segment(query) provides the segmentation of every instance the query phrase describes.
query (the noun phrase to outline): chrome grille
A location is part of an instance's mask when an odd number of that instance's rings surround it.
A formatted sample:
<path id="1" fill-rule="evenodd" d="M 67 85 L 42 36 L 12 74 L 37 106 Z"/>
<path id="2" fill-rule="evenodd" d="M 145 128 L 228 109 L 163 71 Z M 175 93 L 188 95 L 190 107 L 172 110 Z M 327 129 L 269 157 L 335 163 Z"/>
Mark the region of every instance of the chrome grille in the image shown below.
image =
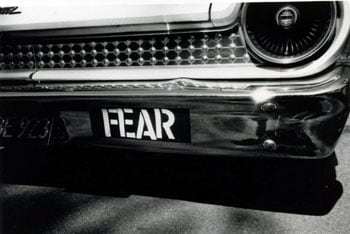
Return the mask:
<path id="1" fill-rule="evenodd" d="M 3 41 L 0 50 L 0 69 L 45 69 L 68 68 L 101 67 L 138 66 L 190 65 L 209 64 L 219 64 L 248 63 L 250 59 L 239 31 L 238 25 L 234 27 L 220 32 L 211 32 L 205 33 L 201 32 L 164 35 L 107 37 L 91 39 L 57 39 L 53 40 L 45 39 L 39 39 L 24 43 L 12 39 Z"/>

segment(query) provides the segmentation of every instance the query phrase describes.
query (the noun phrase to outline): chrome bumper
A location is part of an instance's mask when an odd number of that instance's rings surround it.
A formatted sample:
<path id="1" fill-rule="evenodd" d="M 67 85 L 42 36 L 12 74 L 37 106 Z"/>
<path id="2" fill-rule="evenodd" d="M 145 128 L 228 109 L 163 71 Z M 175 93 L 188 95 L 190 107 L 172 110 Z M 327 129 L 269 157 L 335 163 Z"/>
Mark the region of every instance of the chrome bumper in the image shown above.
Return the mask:
<path id="1" fill-rule="evenodd" d="M 0 86 L 1 103 L 19 103 L 23 100 L 27 106 L 34 105 L 36 110 L 44 110 L 57 116 L 65 126 L 67 138 L 61 141 L 53 141 L 49 144 L 67 144 L 71 142 L 79 142 L 81 146 L 112 147 L 154 152 L 169 153 L 236 156 L 249 157 L 320 158 L 331 155 L 341 134 L 348 116 L 349 106 L 349 81 L 350 69 L 339 66 L 325 74 L 307 79 L 278 82 L 274 81 L 241 82 L 211 81 L 197 81 L 189 79 L 182 79 L 154 82 L 122 82 L 79 84 L 37 84 L 12 87 Z M 94 134 L 91 123 L 91 111 L 105 105 L 127 107 L 151 107 L 188 109 L 190 111 L 191 143 L 161 142 L 98 138 Z"/>

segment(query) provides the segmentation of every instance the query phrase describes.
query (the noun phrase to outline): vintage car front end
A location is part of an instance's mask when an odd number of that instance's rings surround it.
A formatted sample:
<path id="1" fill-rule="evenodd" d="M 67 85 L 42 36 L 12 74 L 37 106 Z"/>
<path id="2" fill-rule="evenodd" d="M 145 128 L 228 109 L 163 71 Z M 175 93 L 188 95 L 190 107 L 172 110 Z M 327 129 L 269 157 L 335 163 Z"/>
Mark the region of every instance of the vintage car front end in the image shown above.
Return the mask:
<path id="1" fill-rule="evenodd" d="M 66 2 L 62 6 L 39 5 L 36 9 L 31 5 L 18 5 L 0 16 L 1 41 L 0 56 L 0 125 L 1 145 L 5 147 L 16 147 L 19 143 L 47 147 L 75 144 L 81 147 L 103 147 L 175 154 L 221 155 L 244 157 L 323 158 L 332 154 L 347 120 L 349 109 L 350 44 L 349 38 L 350 22 L 350 3 L 345 1 L 333 2 L 281 2 L 256 3 L 217 3 L 142 5 L 101 4 L 92 6 Z M 78 9 L 82 12 L 68 19 L 68 14 Z M 40 12 L 44 12 L 42 17 L 32 17 Z"/>

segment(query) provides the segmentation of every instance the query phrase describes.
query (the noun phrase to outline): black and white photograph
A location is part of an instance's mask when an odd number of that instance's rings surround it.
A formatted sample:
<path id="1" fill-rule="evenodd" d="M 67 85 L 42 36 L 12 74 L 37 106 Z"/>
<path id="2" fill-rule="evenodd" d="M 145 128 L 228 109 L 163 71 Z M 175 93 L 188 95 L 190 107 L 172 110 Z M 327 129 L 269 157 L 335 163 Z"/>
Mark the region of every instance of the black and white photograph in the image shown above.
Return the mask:
<path id="1" fill-rule="evenodd" d="M 0 234 L 107 234 L 114 233 L 181 234 L 276 233 L 297 234 L 302 233 L 349 234 L 350 228 L 350 1 L 269 0 L 71 0 L 0 0 Z"/>

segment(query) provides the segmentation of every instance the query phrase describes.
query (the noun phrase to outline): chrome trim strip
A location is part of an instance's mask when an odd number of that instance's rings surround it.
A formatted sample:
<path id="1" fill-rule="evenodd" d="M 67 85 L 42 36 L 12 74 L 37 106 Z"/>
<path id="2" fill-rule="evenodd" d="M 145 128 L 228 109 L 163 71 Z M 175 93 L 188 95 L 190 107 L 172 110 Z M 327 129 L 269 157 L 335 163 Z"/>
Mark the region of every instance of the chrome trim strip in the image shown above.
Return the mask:
<path id="1" fill-rule="evenodd" d="M 31 78 L 32 74 L 36 71 L 32 70 L 21 70 L 17 71 L 13 70 L 4 70 L 0 72 L 0 81 L 5 80 L 31 80 Z"/>
<path id="2" fill-rule="evenodd" d="M 348 84 L 348 78 L 341 76 L 344 67 L 338 67 L 332 71 L 313 79 L 303 80 L 289 80 L 282 83 L 277 81 L 242 81 L 202 81 L 182 78 L 173 80 L 161 81 L 148 81 L 130 82 L 130 81 L 83 83 L 39 83 L 31 87 L 18 87 L 22 91 L 17 91 L 12 85 L 13 91 L 6 91 L 6 87 L 0 87 L 0 97 L 59 96 L 155 96 L 203 96 L 236 97 L 249 97 L 257 101 L 263 101 L 267 98 L 269 99 L 276 96 L 305 95 L 317 95 L 334 91 L 344 87 Z"/>
<path id="3" fill-rule="evenodd" d="M 6 32 L 6 35 L 17 37 L 62 37 L 67 38 L 71 37 L 80 38 L 93 35 L 92 37 L 104 34 L 112 35 L 119 34 L 123 35 L 127 34 L 128 36 L 157 34 L 169 34 L 173 31 L 180 30 L 189 30 L 189 32 L 207 31 L 211 31 L 214 25 L 209 21 L 198 21 L 196 22 L 167 23 L 161 23 L 147 24 L 143 25 L 137 24 L 121 26 L 108 26 L 90 27 L 80 28 L 58 29 L 35 30 L 27 31 L 16 31 Z"/>

